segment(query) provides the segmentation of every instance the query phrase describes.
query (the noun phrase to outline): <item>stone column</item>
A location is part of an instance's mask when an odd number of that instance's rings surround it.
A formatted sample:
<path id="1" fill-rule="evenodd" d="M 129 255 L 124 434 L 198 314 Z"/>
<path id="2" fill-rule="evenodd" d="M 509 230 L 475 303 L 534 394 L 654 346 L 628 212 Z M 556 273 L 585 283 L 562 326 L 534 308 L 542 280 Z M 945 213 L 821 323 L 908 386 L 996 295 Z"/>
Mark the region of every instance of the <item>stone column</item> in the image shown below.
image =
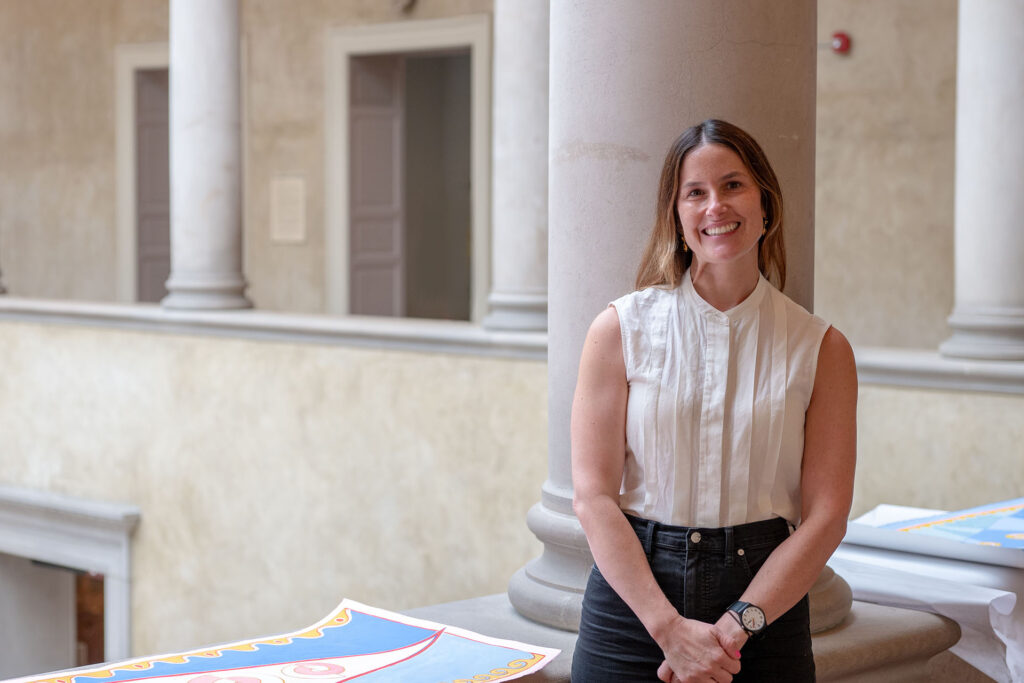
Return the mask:
<path id="1" fill-rule="evenodd" d="M 238 0 L 170 0 L 170 119 L 171 273 L 167 283 L 169 294 L 161 304 L 171 309 L 232 309 L 252 306 L 243 293 L 246 285 L 242 272 L 242 217 L 240 58 Z"/>
<path id="2" fill-rule="evenodd" d="M 1024 0 L 961 0 L 959 7 L 955 190 L 955 304 L 949 322 L 954 334 L 939 347 L 942 355 L 975 359 L 1024 360 L 1024 233 L 1019 222 L 1024 214 L 1024 192 L 1020 192 L 1024 169 L 1024 63 L 1020 53 L 1024 40 Z"/>
<path id="3" fill-rule="evenodd" d="M 639 7 L 635 0 L 561 0 L 552 3 L 550 48 L 549 285 L 549 477 L 542 487 L 541 500 L 529 513 L 528 524 L 544 544 L 543 554 L 522 568 L 510 582 L 509 597 L 518 611 L 532 620 L 570 630 L 578 627 L 581 597 L 592 559 L 571 503 L 569 418 L 582 344 L 589 323 L 611 300 L 631 290 L 641 251 L 653 224 L 658 178 L 668 145 L 688 126 L 710 117 L 726 119 L 748 130 L 763 145 L 779 176 L 785 194 L 790 296 L 810 308 L 813 282 L 813 231 L 816 67 L 816 6 L 814 0 L 799 0 L 787 3 L 647 0 Z M 846 586 L 845 610 L 849 609 L 849 591 Z M 821 584 L 835 585 L 829 576 Z"/>
<path id="4" fill-rule="evenodd" d="M 492 288 L 489 298 L 489 313 L 483 321 L 484 327 L 492 329 L 546 330 L 547 322 L 548 45 L 549 0 L 494 0 L 494 71 L 492 193 Z"/>

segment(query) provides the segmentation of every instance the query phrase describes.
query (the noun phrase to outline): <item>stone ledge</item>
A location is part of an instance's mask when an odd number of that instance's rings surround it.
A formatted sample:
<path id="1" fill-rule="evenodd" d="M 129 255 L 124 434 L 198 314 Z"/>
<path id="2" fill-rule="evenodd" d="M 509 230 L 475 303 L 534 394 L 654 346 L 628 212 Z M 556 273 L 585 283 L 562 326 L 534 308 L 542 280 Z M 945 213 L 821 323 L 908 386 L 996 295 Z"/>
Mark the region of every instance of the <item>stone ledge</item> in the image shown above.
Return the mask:
<path id="1" fill-rule="evenodd" d="M 928 666 L 929 660 L 955 644 L 961 635 L 956 623 L 938 615 L 854 601 L 850 616 L 837 627 L 814 636 L 813 642 L 819 682 L 824 683 L 908 683 L 936 681 Z M 511 639 L 531 644 L 561 649 L 562 653 L 544 669 L 520 680 L 542 682 L 568 683 L 576 634 L 546 626 L 525 619 L 516 612 L 504 593 L 410 610 L 405 614 L 472 630 L 490 636 Z"/>
<path id="2" fill-rule="evenodd" d="M 861 383 L 888 386 L 1018 394 L 1024 394 L 1024 361 L 973 360 L 944 357 L 936 351 L 926 350 L 868 347 L 856 347 L 855 352 L 858 376 Z"/>
<path id="3" fill-rule="evenodd" d="M 932 681 L 927 666 L 931 658 L 947 650 L 960 639 L 960 628 L 955 622 L 939 615 L 855 601 L 850 614 L 842 624 L 830 630 L 814 636 L 813 643 L 819 681 L 850 683 L 908 683 Z"/>
<path id="4" fill-rule="evenodd" d="M 33 299 L 2 296 L 0 300 L 0 319 L 20 322 L 95 326 L 158 333 L 197 334 L 287 342 L 302 342 L 412 351 L 448 353 L 544 361 L 547 354 L 547 336 L 545 332 L 533 331 L 490 330 L 469 322 L 351 315 L 341 316 L 289 313 L 252 309 L 216 311 L 187 311 L 167 309 L 155 304 L 125 304 Z"/>

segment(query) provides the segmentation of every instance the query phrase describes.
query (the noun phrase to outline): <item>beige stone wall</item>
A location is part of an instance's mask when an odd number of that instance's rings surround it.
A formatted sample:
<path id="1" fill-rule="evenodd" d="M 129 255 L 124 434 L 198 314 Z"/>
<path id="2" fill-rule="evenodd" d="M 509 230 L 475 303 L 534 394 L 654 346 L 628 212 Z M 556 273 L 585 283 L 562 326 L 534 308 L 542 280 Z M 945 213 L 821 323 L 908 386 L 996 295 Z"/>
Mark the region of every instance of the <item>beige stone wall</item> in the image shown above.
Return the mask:
<path id="1" fill-rule="evenodd" d="M 826 42 L 833 31 L 844 30 L 852 36 L 853 50 L 845 57 L 824 49 L 819 52 L 816 193 L 815 310 L 846 333 L 854 345 L 934 348 L 950 334 L 945 321 L 953 307 L 953 209 L 957 4 L 955 0 L 821 0 L 818 4 L 820 42 Z"/>
<path id="2" fill-rule="evenodd" d="M 845 57 L 824 49 L 819 53 L 816 194 L 815 310 L 846 333 L 854 345 L 934 349 L 951 334 L 945 320 L 953 308 L 953 236 L 957 5 L 956 0 L 819 0 L 819 42 L 827 42 L 832 32 L 841 30 L 851 34 L 854 49 Z M 957 509 L 1019 496 L 1024 487 L 1024 421 L 1024 397 L 968 392 L 921 390 L 862 385 L 859 406 L 859 454 L 854 509 L 857 515 L 881 503 Z"/>
<path id="3" fill-rule="evenodd" d="M 115 44 L 166 40 L 167 0 L 47 0 L 40 2 L 0 0 L 0 211 L 0 269 L 9 294 L 68 299 L 114 300 L 116 292 L 115 269 L 115 201 L 114 48 Z"/>
<path id="4" fill-rule="evenodd" d="M 0 322 L 0 434 L 4 434 L 0 483 L 138 505 L 143 513 L 134 544 L 132 611 L 135 653 L 158 652 L 298 628 L 314 621 L 346 596 L 386 608 L 401 609 L 504 591 L 511 574 L 541 551 L 525 523 L 526 510 L 536 501 L 547 470 L 546 371 L 544 363 L 409 352 L 384 352 L 307 344 L 293 344 Z"/>
<path id="5" fill-rule="evenodd" d="M 859 399 L 858 464 L 853 513 L 858 515 L 881 503 L 886 503 L 954 510 L 1019 497 L 1024 489 L 1024 396 L 870 386 L 861 386 Z"/>
<path id="6" fill-rule="evenodd" d="M 0 150 L 0 270 L 10 294 L 18 296 L 111 301 L 116 297 L 114 53 L 118 44 L 168 42 L 168 0 L 0 0 Z M 319 313 L 324 308 L 324 111 L 325 73 L 324 38 L 331 27 L 491 13 L 493 0 L 418 0 L 405 12 L 389 0 L 242 0 L 240 4 L 245 56 L 245 268 L 252 300 L 261 308 Z M 306 179 L 307 240 L 298 246 L 271 243 L 269 189 L 274 174 L 296 175 Z"/>

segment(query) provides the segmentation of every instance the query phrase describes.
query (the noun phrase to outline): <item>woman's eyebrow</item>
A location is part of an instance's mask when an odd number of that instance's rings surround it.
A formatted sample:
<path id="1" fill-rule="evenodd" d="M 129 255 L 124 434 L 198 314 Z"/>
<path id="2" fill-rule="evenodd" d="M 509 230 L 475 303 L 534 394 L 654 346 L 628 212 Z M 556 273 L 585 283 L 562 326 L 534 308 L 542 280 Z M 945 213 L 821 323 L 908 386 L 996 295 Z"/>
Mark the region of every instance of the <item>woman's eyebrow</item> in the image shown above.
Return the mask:
<path id="1" fill-rule="evenodd" d="M 725 174 L 718 179 L 720 181 L 728 180 L 737 177 L 747 176 L 743 171 L 737 170 Z M 696 186 L 704 183 L 701 181 L 689 181 L 684 183 L 683 183 L 682 187 L 687 187 Z"/>

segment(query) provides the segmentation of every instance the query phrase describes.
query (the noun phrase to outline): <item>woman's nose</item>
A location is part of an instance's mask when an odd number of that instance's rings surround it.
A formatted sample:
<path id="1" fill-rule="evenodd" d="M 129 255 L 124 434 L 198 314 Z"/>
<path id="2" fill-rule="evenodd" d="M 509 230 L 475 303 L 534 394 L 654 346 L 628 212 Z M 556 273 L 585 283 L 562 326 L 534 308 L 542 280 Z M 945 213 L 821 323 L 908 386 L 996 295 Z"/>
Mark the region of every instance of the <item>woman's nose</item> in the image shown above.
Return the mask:
<path id="1" fill-rule="evenodd" d="M 711 192 L 708 196 L 707 213 L 716 214 L 722 211 L 725 207 L 725 200 L 718 192 Z"/>

